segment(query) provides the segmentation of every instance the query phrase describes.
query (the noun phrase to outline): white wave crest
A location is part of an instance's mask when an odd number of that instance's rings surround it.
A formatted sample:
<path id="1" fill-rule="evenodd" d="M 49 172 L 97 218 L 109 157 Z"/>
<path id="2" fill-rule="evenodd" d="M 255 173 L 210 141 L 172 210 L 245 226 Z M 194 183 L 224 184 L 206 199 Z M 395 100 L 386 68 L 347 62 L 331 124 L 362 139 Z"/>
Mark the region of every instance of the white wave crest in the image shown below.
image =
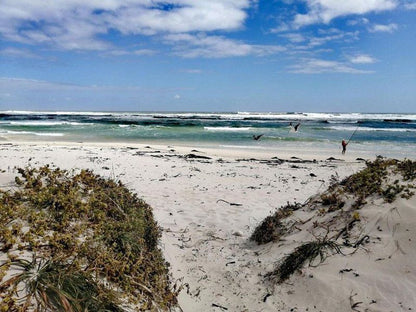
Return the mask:
<path id="1" fill-rule="evenodd" d="M 205 130 L 210 131 L 228 132 L 232 132 L 247 131 L 251 129 L 250 127 L 204 127 Z"/>
<path id="2" fill-rule="evenodd" d="M 67 125 L 89 125 L 93 123 L 81 123 L 77 122 L 57 121 L 10 121 L 9 123 L 10 125 L 21 126 L 48 126 Z"/>
<path id="3" fill-rule="evenodd" d="M 200 118 L 204 119 L 214 118 L 234 120 L 251 119 L 249 118 L 269 120 L 271 119 L 294 120 L 344 120 L 348 121 L 365 120 L 382 120 L 386 119 L 393 120 L 407 120 L 416 121 L 416 114 L 412 114 L 398 113 L 394 114 L 390 113 L 322 113 L 300 112 L 231 112 L 227 113 L 213 112 L 207 112 L 203 113 L 199 112 L 171 112 L 167 113 L 161 112 L 96 112 L 64 111 L 60 112 L 54 111 L 17 111 L 10 110 L 6 111 L 0 111 L 0 113 L 19 115 L 71 115 L 78 116 L 82 115 L 91 116 L 111 116 L 117 118 L 121 118 L 126 117 L 136 119 L 145 119 L 157 117 L 170 118 Z"/>
<path id="4" fill-rule="evenodd" d="M 58 133 L 52 132 L 54 133 L 48 132 L 40 132 L 22 131 L 6 131 L 7 135 L 8 134 L 25 135 L 26 134 L 38 136 L 46 136 L 61 137 L 65 135 L 62 133 Z"/>
<path id="5" fill-rule="evenodd" d="M 346 127 L 340 126 L 332 126 L 328 128 L 332 130 L 347 131 L 356 131 L 354 130 L 361 131 L 376 131 L 395 132 L 416 132 L 416 129 L 408 128 L 380 128 L 360 127 L 352 127 L 344 126 Z"/>

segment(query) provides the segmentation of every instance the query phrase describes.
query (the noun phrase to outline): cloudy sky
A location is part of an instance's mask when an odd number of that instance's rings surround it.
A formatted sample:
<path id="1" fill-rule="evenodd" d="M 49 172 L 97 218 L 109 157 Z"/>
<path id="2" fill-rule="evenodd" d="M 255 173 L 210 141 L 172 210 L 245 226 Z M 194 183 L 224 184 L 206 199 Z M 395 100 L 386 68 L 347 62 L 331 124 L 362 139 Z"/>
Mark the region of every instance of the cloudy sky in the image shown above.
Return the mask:
<path id="1" fill-rule="evenodd" d="M 416 112 L 416 0 L 171 0 L 0 0 L 0 110 L 71 110 L 94 111 L 98 110 L 137 111 L 244 111 Z"/>

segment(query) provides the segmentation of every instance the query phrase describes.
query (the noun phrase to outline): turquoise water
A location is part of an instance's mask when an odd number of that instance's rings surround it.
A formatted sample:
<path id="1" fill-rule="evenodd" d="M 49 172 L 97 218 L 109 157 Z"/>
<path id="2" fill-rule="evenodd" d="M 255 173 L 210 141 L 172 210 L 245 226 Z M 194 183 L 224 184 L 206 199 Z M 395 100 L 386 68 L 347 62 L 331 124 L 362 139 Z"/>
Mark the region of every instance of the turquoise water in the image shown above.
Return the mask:
<path id="1" fill-rule="evenodd" d="M 284 146 L 295 147 L 339 145 L 342 139 L 348 140 L 352 136 L 352 141 L 358 149 L 375 149 L 381 152 L 391 150 L 405 153 L 416 154 L 416 114 L 371 114 L 349 113 L 338 114 L 324 113 L 254 113 L 250 112 L 230 113 L 167 113 L 113 112 L 28 112 L 4 111 L 0 114 L 0 141 L 65 141 L 88 142 L 158 142 L 162 143 L 177 142 L 195 145 L 250 147 L 275 147 Z M 290 131 L 289 123 L 301 123 L 298 132 Z M 259 141 L 253 141 L 252 136 L 263 134 Z"/>

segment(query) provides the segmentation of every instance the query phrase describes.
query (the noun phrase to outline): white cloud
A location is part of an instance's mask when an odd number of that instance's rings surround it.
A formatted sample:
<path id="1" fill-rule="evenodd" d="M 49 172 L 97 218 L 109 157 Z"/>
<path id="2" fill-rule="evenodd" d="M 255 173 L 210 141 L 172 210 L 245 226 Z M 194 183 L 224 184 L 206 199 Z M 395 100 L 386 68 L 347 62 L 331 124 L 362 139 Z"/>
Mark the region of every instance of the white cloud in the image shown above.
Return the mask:
<path id="1" fill-rule="evenodd" d="M 355 19 L 347 21 L 347 24 L 351 26 L 360 25 L 365 25 L 369 23 L 369 19 L 365 18 L 357 18 L 359 19 Z"/>
<path id="2" fill-rule="evenodd" d="M 354 64 L 371 64 L 376 62 L 377 60 L 374 58 L 368 55 L 362 54 L 358 54 L 360 55 L 350 56 L 348 61 Z"/>
<path id="3" fill-rule="evenodd" d="M 155 0 L 62 0 L 58 1 L 26 0 L 2 0 L 0 11 L 0 34 L 7 40 L 31 44 L 48 44 L 59 48 L 73 50 L 103 50 L 111 48 L 110 44 L 97 37 L 112 30 L 131 35 L 150 35 L 164 33 L 177 33 L 201 31 L 232 30 L 241 28 L 247 16 L 246 11 L 252 4 L 252 0 L 212 0 L 208 1 L 190 0 L 173 0 L 169 1 Z"/>
<path id="4" fill-rule="evenodd" d="M 339 73 L 360 74 L 364 74 L 373 73 L 370 71 L 366 71 L 357 69 L 347 65 L 341 62 L 335 61 L 331 61 L 319 59 L 303 59 L 300 63 L 290 67 L 289 72 L 294 73 L 309 74 L 332 73 Z"/>
<path id="5" fill-rule="evenodd" d="M 285 32 L 291 30 L 291 28 L 288 24 L 284 23 L 280 23 L 280 25 L 274 28 L 270 29 L 271 34 L 272 33 L 276 33 Z"/>
<path id="6" fill-rule="evenodd" d="M 181 72 L 184 72 L 190 74 L 201 74 L 202 72 L 202 70 L 198 69 L 184 69 L 186 70 L 181 70 Z"/>
<path id="7" fill-rule="evenodd" d="M 1 89 L 8 90 L 24 90 L 28 91 L 33 90 L 56 90 L 60 91 L 69 90 L 81 90 L 87 87 L 74 84 L 59 83 L 40 80 L 32 79 L 20 78 L 0 77 L 0 83 Z"/>
<path id="8" fill-rule="evenodd" d="M 306 40 L 305 36 L 299 33 L 289 33 L 280 35 L 282 37 L 287 38 L 290 42 L 295 43 L 300 43 L 305 41 Z"/>
<path id="9" fill-rule="evenodd" d="M 218 58 L 253 55 L 258 56 L 265 56 L 275 54 L 286 50 L 284 47 L 276 45 L 253 45 L 219 36 L 207 36 L 203 34 L 196 35 L 186 34 L 172 34 L 164 37 L 166 43 L 174 45 L 174 54 L 187 58 L 203 57 L 208 58 Z"/>
<path id="10" fill-rule="evenodd" d="M 158 53 L 158 51 L 150 49 L 140 49 L 132 51 L 116 49 L 112 50 L 110 50 L 103 53 L 103 55 L 108 56 L 126 56 L 130 55 L 141 56 L 150 56 L 154 55 Z"/>
<path id="11" fill-rule="evenodd" d="M 157 51 L 149 49 L 137 49 L 139 50 L 134 50 L 133 53 L 134 55 L 143 56 L 150 56 L 158 53 L 157 52 Z"/>
<path id="12" fill-rule="evenodd" d="M 334 32 L 330 32 L 330 35 L 322 36 L 311 37 L 309 40 L 309 46 L 312 47 L 320 46 L 332 41 L 338 41 L 349 42 L 353 41 L 358 40 L 359 31 L 352 32 L 332 31 Z"/>
<path id="13" fill-rule="evenodd" d="M 403 4 L 405 9 L 410 10 L 416 10 L 416 2 L 408 2 Z"/>
<path id="14" fill-rule="evenodd" d="M 236 0 L 226 1 L 214 0 L 208 1 L 177 0 L 169 2 L 179 7 L 171 10 L 163 10 L 155 8 L 152 6 L 147 7 L 143 6 L 132 6 L 128 8 L 121 7 L 116 14 L 108 14 L 108 20 L 111 25 L 123 33 L 130 34 L 152 34 L 162 32 L 173 32 L 177 33 L 195 31 L 232 30 L 237 29 L 241 27 L 247 15 L 244 10 L 248 8 L 250 3 L 248 0 Z M 158 1 L 161 5 L 165 2 Z"/>
<path id="15" fill-rule="evenodd" d="M 153 104 L 145 104 L 148 103 L 153 103 L 157 100 L 164 100 L 167 104 L 172 102 L 172 97 L 176 94 L 181 95 L 181 92 L 185 92 L 190 89 L 171 87 L 146 87 L 138 85 L 81 85 L 49 81 L 20 78 L 0 77 L 0 108 L 6 110 L 12 107 L 24 110 L 56 110 L 65 111 L 84 110 L 87 108 L 91 110 L 111 110 L 114 106 L 115 102 L 119 103 L 119 108 L 123 110 L 127 110 L 138 103 L 141 105 L 147 105 L 144 110 L 151 110 Z M 70 103 L 66 100 L 71 97 Z"/>
<path id="16" fill-rule="evenodd" d="M 316 34 L 311 32 L 299 33 L 293 33 L 281 34 L 278 36 L 286 38 L 293 44 L 290 49 L 303 50 L 307 50 L 316 49 L 313 51 L 318 52 L 316 48 L 324 45 L 330 42 L 343 43 L 350 43 L 359 39 L 359 31 L 349 32 L 334 28 L 328 29 L 318 29 Z"/>
<path id="17" fill-rule="evenodd" d="M 40 58 L 39 56 L 35 54 L 30 51 L 23 49 L 19 49 L 11 47 L 7 48 L 5 48 L 0 50 L 0 55 L 6 56 L 9 57 L 28 58 Z"/>
<path id="18" fill-rule="evenodd" d="M 328 23 L 333 19 L 342 16 L 357 14 L 365 14 L 371 12 L 375 12 L 394 9 L 398 5 L 397 0 L 344 0 L 346 1 L 338 0 L 305 0 L 309 8 L 309 12 L 305 14 L 295 14 L 294 26 L 299 27 L 316 23 Z"/>
<path id="19" fill-rule="evenodd" d="M 384 24 L 376 24 L 372 25 L 369 29 L 370 32 L 386 32 L 391 33 L 397 30 L 398 29 L 398 25 L 394 23 L 389 23 L 391 24 L 382 25 Z"/>
<path id="20" fill-rule="evenodd" d="M 92 94 L 98 94 L 129 93 L 145 92 L 152 93 L 163 92 L 170 95 L 174 92 L 180 92 L 187 89 L 181 88 L 149 88 L 136 85 L 85 85 L 66 83 L 33 79 L 9 77 L 0 77 L 0 93 L 7 93 L 12 92 L 16 93 L 39 92 L 45 93 L 54 92 L 59 95 L 61 92 L 67 96 L 67 94 L 75 96 L 83 92 L 88 92 Z"/>

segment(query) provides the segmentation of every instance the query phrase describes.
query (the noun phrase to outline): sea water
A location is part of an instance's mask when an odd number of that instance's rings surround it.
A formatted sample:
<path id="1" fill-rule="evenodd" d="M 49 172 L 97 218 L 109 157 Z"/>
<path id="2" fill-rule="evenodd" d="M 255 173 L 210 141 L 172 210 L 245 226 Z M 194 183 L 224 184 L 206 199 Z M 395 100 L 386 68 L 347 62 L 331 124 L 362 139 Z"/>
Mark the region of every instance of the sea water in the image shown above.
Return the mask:
<path id="1" fill-rule="evenodd" d="M 236 112 L 224 113 L 208 112 L 204 113 L 182 112 L 43 112 L 18 111 L 0 111 L 0 141 L 6 142 L 21 141 L 61 141 L 84 142 L 109 142 L 177 144 L 223 148 L 270 149 L 289 148 L 296 149 L 321 148 L 325 149 L 340 148 L 341 140 L 351 140 L 348 149 L 353 149 L 358 152 L 371 151 L 377 155 L 416 158 L 416 114 L 316 113 L 276 113 Z M 291 130 L 290 123 L 294 124 L 301 123 L 297 132 Z M 253 140 L 253 135 L 263 135 L 259 141 Z"/>

